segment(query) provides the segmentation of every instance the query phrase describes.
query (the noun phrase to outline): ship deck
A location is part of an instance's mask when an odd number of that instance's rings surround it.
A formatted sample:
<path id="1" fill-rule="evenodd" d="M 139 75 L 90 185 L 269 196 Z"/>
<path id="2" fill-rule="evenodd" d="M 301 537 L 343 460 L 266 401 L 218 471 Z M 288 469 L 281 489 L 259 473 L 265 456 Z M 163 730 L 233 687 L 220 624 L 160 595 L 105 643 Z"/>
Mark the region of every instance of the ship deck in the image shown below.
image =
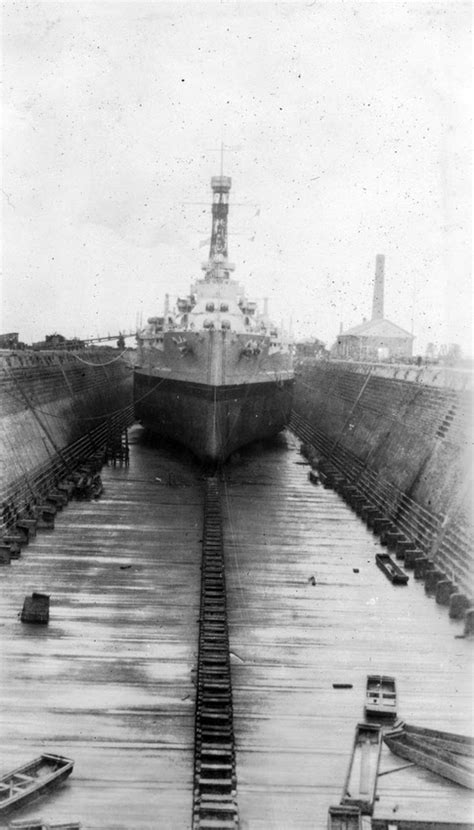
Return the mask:
<path id="1" fill-rule="evenodd" d="M 5 772 L 47 750 L 75 759 L 74 772 L 65 785 L 14 817 L 42 816 L 50 822 L 81 820 L 84 830 L 151 830 L 160 827 L 179 830 L 191 827 L 194 730 L 194 673 L 197 657 L 203 488 L 200 468 L 184 453 L 144 443 L 140 427 L 131 429 L 131 466 L 103 468 L 104 494 L 98 502 L 71 502 L 57 517 L 55 531 L 41 532 L 1 574 L 0 621 L 2 628 L 0 691 L 1 771 Z M 408 586 L 393 586 L 374 564 L 381 545 L 335 493 L 311 484 L 295 438 L 286 433 L 286 439 L 245 451 L 226 471 L 224 497 L 228 612 L 232 667 L 239 809 L 242 830 L 306 830 L 325 827 L 328 807 L 340 800 L 356 723 L 362 720 L 366 677 L 368 673 L 390 674 L 398 680 L 398 715 L 409 723 L 470 734 L 472 642 L 457 638 L 463 630 L 411 577 Z M 389 773 L 404 762 L 383 748 L 375 816 L 468 822 L 472 816 L 472 793 L 415 767 Z M 24 625 L 17 618 L 25 596 L 35 590 L 51 594 L 51 615 L 48 627 Z"/>

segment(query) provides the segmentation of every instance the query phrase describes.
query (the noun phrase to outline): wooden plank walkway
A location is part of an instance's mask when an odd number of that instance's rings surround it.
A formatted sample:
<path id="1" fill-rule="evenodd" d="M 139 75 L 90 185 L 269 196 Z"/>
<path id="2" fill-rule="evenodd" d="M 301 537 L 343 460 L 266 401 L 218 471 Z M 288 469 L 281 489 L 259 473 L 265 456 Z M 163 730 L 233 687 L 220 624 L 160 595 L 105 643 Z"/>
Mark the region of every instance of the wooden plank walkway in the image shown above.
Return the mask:
<path id="1" fill-rule="evenodd" d="M 356 723 L 362 719 L 366 676 L 369 672 L 395 675 L 398 682 L 400 716 L 409 722 L 470 734 L 472 727 L 472 643 L 454 638 L 462 632 L 462 625 L 449 620 L 447 611 L 425 596 L 423 586 L 410 578 L 409 586 L 393 586 L 375 565 L 374 556 L 381 549 L 377 540 L 334 492 L 312 485 L 296 448 L 300 443 L 290 438 L 290 452 L 283 444 L 252 461 L 250 456 L 228 474 L 226 493 L 226 559 L 230 642 L 233 658 L 234 721 L 237 738 L 237 772 L 240 816 L 244 830 L 306 830 L 326 827 L 328 806 L 340 800 Z M 412 768 L 380 777 L 375 816 L 470 821 L 472 817 L 472 793 L 424 771 Z M 405 763 L 383 748 L 380 771 L 388 771 Z M 352 683 L 352 689 L 334 689 L 332 683 Z"/>
<path id="2" fill-rule="evenodd" d="M 84 830 L 189 830 L 191 821 L 194 729 L 194 670 L 197 651 L 203 492 L 200 469 L 184 456 L 142 443 L 140 428 L 133 428 L 130 468 L 103 468 L 104 494 L 99 502 L 71 502 L 58 517 L 55 532 L 39 534 L 18 561 L 0 571 L 0 616 L 1 634 L 0 711 L 1 773 L 47 749 L 75 758 L 74 773 L 64 787 L 22 813 L 20 817 L 41 816 L 52 822 L 80 819 Z M 225 470 L 224 498 L 227 580 L 237 754 L 238 798 L 242 830 L 324 830 L 328 805 L 339 802 L 356 722 L 363 717 L 365 678 L 368 672 L 395 674 L 399 688 L 399 715 L 411 723 L 468 733 L 471 719 L 471 643 L 454 637 L 463 631 L 411 578 L 407 588 L 392 586 L 373 563 L 379 544 L 336 494 L 310 484 L 294 439 L 288 435 L 285 440 L 243 452 L 239 460 Z M 380 777 L 376 816 L 470 820 L 471 794 L 426 772 L 410 769 Z M 35 590 L 51 593 L 51 619 L 47 629 L 22 625 L 17 617 L 25 596 Z M 400 766 L 400 761 L 383 748 L 381 771 Z M 352 683 L 352 689 L 333 690 L 334 682 Z"/>

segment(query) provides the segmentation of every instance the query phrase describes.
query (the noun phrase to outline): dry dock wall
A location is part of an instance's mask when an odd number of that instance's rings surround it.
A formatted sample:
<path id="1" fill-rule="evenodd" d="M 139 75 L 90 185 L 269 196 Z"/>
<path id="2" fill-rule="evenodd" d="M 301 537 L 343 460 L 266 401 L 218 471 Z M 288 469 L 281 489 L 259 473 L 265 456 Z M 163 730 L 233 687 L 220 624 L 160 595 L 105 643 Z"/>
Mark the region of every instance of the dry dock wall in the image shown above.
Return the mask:
<path id="1" fill-rule="evenodd" d="M 132 363 L 114 349 L 98 348 L 77 352 L 51 351 L 36 352 L 22 351 L 0 351 L 0 414 L 1 468 L 0 491 L 2 503 L 1 525 L 11 522 L 11 512 L 20 510 L 44 490 L 57 474 L 65 472 L 86 454 L 98 449 L 107 439 L 108 431 L 122 428 L 132 422 Z"/>
<path id="2" fill-rule="evenodd" d="M 339 361 L 317 361 L 297 367 L 292 427 L 299 436 L 313 445 L 321 456 L 334 462 L 346 473 L 351 482 L 360 485 L 371 501 L 379 506 L 456 586 L 473 599 L 472 572 L 472 376 L 469 372 L 376 364 L 358 364 Z"/>

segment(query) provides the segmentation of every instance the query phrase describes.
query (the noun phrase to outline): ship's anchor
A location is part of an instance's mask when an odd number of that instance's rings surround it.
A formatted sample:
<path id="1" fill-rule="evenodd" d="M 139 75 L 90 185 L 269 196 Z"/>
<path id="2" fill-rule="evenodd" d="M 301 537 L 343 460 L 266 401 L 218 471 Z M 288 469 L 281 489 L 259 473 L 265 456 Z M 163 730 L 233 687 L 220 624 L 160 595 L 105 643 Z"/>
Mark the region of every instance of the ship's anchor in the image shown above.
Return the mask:
<path id="1" fill-rule="evenodd" d="M 249 340 L 240 354 L 247 357 L 253 356 L 257 356 L 261 353 L 261 349 L 256 341 Z"/>

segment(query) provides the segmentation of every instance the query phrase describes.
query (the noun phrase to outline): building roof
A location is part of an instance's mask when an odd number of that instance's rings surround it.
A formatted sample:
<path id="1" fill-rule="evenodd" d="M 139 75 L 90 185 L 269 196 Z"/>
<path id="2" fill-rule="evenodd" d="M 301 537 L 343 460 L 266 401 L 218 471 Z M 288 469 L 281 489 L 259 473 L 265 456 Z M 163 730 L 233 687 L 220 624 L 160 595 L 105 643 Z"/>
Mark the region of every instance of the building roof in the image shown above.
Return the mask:
<path id="1" fill-rule="evenodd" d="M 403 329 L 397 325 L 384 318 L 367 321 L 342 332 L 337 339 L 348 336 L 361 337 L 369 337 L 389 339 L 405 339 L 409 338 L 414 339 L 414 336 L 409 332 Z"/>

